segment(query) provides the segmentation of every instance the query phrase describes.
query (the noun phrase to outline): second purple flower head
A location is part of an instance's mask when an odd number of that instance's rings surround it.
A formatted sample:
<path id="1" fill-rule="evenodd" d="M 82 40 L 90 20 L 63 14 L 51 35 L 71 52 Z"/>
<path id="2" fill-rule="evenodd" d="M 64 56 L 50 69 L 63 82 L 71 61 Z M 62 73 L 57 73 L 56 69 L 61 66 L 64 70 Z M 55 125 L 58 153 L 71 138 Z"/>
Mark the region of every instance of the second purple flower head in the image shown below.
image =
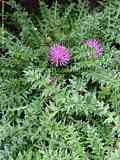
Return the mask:
<path id="1" fill-rule="evenodd" d="M 91 39 L 83 41 L 83 44 L 87 45 L 88 47 L 93 48 L 96 50 L 96 56 L 99 57 L 102 53 L 103 49 L 101 44 L 98 40 L 94 39 Z"/>

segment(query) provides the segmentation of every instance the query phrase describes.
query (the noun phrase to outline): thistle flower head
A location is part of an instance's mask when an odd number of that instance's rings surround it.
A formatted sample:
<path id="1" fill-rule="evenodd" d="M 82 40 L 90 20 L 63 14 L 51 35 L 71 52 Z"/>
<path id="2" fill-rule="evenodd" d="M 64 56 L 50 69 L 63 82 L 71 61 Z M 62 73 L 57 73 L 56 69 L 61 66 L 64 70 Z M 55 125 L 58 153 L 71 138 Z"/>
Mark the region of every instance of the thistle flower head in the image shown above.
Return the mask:
<path id="1" fill-rule="evenodd" d="M 88 47 L 93 48 L 96 50 L 96 56 L 99 57 L 102 53 L 103 49 L 101 44 L 98 40 L 94 39 L 90 39 L 85 41 L 82 43 L 88 46 Z"/>
<path id="2" fill-rule="evenodd" d="M 53 64 L 58 67 L 59 66 L 63 66 L 67 65 L 69 61 L 71 56 L 69 50 L 62 45 L 60 44 L 55 44 L 54 46 L 49 49 L 48 58 L 49 62 L 52 64 Z"/>

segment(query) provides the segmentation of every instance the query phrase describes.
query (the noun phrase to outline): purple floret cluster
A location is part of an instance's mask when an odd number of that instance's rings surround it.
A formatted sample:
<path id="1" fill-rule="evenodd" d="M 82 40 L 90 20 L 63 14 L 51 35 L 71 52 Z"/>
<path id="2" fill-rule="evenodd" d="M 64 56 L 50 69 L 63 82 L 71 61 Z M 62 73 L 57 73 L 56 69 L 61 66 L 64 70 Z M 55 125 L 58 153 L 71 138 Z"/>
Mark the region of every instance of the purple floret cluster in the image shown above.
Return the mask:
<path id="1" fill-rule="evenodd" d="M 102 53 L 103 50 L 101 44 L 98 40 L 94 39 L 91 39 L 84 41 L 83 44 L 89 46 L 87 47 L 94 48 L 96 51 L 96 56 L 99 57 Z"/>
<path id="2" fill-rule="evenodd" d="M 53 64 L 58 67 L 59 66 L 63 66 L 67 65 L 70 60 L 71 56 L 69 50 L 62 45 L 60 44 L 55 44 L 54 46 L 50 48 L 48 55 L 49 62 L 52 64 Z"/>

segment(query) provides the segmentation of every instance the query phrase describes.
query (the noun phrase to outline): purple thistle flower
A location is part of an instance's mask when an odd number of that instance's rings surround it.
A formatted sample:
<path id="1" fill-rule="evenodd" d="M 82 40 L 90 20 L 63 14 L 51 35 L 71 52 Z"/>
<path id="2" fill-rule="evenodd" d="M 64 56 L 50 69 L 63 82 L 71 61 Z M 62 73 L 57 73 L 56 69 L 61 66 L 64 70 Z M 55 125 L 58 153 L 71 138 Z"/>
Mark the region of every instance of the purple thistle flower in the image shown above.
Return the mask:
<path id="1" fill-rule="evenodd" d="M 101 44 L 98 40 L 94 39 L 90 39 L 83 42 L 83 44 L 84 44 L 91 48 L 95 48 L 96 52 L 96 56 L 99 57 L 102 53 L 103 49 Z"/>
<path id="2" fill-rule="evenodd" d="M 56 65 L 58 67 L 59 66 L 63 66 L 67 65 L 71 57 L 69 50 L 62 45 L 60 44 L 54 44 L 54 46 L 49 49 L 48 58 L 49 62 L 52 64 Z"/>

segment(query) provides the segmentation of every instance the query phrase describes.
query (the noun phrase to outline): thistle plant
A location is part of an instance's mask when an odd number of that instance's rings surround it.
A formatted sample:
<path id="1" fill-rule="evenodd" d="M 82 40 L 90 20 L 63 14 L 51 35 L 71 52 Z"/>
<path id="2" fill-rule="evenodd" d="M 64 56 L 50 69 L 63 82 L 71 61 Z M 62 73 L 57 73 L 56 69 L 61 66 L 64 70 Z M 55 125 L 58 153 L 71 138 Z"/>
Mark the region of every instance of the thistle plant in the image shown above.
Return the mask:
<path id="1" fill-rule="evenodd" d="M 120 110 L 120 76 L 119 47 L 116 47 L 116 43 L 119 44 L 120 12 L 119 13 L 120 3 L 116 0 L 109 0 L 103 9 L 91 13 L 87 7 L 87 3 L 85 3 L 81 0 L 76 5 L 75 1 L 72 3 L 66 3 L 65 11 L 61 15 L 61 10 L 58 2 L 52 4 L 50 8 L 41 0 L 37 12 L 27 12 L 20 4 L 16 4 L 14 0 L 10 0 L 10 4 L 14 3 L 16 9 L 12 15 L 8 17 L 10 22 L 15 24 L 18 30 L 16 34 L 6 27 L 0 29 L 0 50 L 4 50 L 4 54 L 0 54 L 0 131 L 0 160 L 62 160 L 119 160 L 120 154 L 120 147 L 119 143 L 120 133 L 120 120 L 119 116 Z M 96 57 L 91 56 L 91 52 Z"/>

